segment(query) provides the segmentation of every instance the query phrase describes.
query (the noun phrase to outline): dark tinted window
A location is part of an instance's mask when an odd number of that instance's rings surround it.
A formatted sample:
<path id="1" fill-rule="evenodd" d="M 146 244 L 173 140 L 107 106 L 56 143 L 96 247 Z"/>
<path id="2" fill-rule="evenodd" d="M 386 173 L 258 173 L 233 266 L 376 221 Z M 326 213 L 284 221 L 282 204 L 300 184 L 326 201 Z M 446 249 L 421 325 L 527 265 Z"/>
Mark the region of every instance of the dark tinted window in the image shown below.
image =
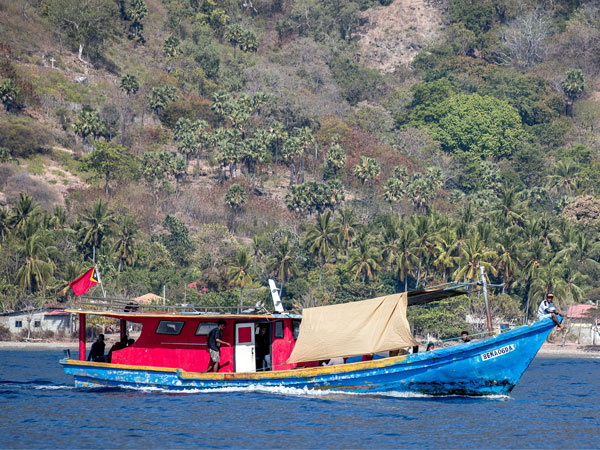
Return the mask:
<path id="1" fill-rule="evenodd" d="M 298 338 L 300 327 L 301 320 L 293 320 L 292 323 L 293 339 L 295 340 L 299 339 Z"/>
<path id="2" fill-rule="evenodd" d="M 34 327 L 41 327 L 41 321 L 34 321 Z"/>
<path id="3" fill-rule="evenodd" d="M 160 321 L 155 334 L 174 335 L 179 335 L 184 325 L 184 321 Z"/>
<path id="4" fill-rule="evenodd" d="M 277 338 L 282 338 L 284 337 L 283 326 L 283 321 L 277 321 L 275 322 L 274 333 L 274 337 Z"/>
<path id="5" fill-rule="evenodd" d="M 205 336 L 209 334 L 211 330 L 217 327 L 217 323 L 213 322 L 200 322 L 198 325 L 195 335 L 198 336 Z"/>

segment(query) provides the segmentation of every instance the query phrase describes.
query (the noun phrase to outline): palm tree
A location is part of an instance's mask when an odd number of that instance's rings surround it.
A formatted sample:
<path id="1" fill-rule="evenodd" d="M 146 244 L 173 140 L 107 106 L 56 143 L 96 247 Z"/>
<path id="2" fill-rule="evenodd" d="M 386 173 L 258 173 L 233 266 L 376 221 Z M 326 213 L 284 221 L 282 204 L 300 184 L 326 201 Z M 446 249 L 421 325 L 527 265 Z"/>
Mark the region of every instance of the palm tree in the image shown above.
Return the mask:
<path id="1" fill-rule="evenodd" d="M 456 262 L 456 251 L 458 247 L 458 243 L 455 232 L 452 230 L 448 229 L 439 234 L 436 239 L 434 250 L 434 259 L 433 264 L 436 269 L 443 273 L 444 279 L 447 282 L 451 271 L 454 267 Z"/>
<path id="2" fill-rule="evenodd" d="M 540 269 L 545 259 L 545 253 L 546 249 L 541 241 L 536 240 L 527 246 L 527 251 L 522 255 L 521 264 L 524 268 L 525 284 L 524 296 L 525 302 L 525 310 L 524 321 L 526 324 L 528 317 L 532 290 L 532 286 L 535 282 L 537 280 Z"/>
<path id="3" fill-rule="evenodd" d="M 19 233 L 22 233 L 26 225 L 28 219 L 39 215 L 39 206 L 30 195 L 21 193 L 18 202 L 13 208 L 12 215 L 8 221 L 9 227 Z"/>
<path id="4" fill-rule="evenodd" d="M 324 214 L 319 214 L 315 223 L 306 231 L 304 238 L 305 242 L 310 246 L 309 250 L 314 257 L 318 257 L 320 261 L 320 267 L 319 286 L 321 285 L 324 262 L 328 261 L 331 255 L 331 248 L 335 246 L 337 242 L 337 236 L 339 233 L 339 227 L 338 223 L 331 220 L 331 211 L 327 210 Z"/>
<path id="5" fill-rule="evenodd" d="M 338 242 L 343 244 L 346 260 L 348 257 L 348 250 L 352 240 L 360 223 L 353 209 L 349 208 L 346 208 L 339 211 L 339 217 L 337 221 L 337 225 L 339 230 Z"/>
<path id="6" fill-rule="evenodd" d="M 10 230 L 9 221 L 10 217 L 8 212 L 5 208 L 0 208 L 0 237 L 1 235 L 0 246 L 1 246 L 4 241 Z"/>
<path id="7" fill-rule="evenodd" d="M 415 289 L 418 288 L 419 281 L 421 276 L 421 270 L 423 266 L 423 260 L 427 258 L 431 253 L 431 237 L 432 222 L 429 216 L 411 216 L 411 223 L 415 236 L 415 243 L 416 247 L 414 253 L 418 260 L 418 265 L 416 275 L 416 280 Z"/>
<path id="8" fill-rule="evenodd" d="M 454 277 L 456 281 L 465 278 L 471 281 L 479 275 L 479 267 L 482 266 L 486 268 L 489 273 L 496 274 L 496 270 L 493 265 L 493 261 L 497 256 L 496 252 L 486 249 L 483 241 L 477 232 L 474 232 L 461 249 L 461 253 L 459 259 L 459 267 L 455 272 Z"/>
<path id="9" fill-rule="evenodd" d="M 572 160 L 560 160 L 553 166 L 551 175 L 548 176 L 548 187 L 551 191 L 559 193 L 565 193 L 570 196 L 572 192 L 577 186 L 577 180 L 579 173 L 579 168 Z"/>
<path id="10" fill-rule="evenodd" d="M 500 204 L 497 213 L 501 223 L 506 227 L 519 224 L 523 222 L 523 216 L 520 210 L 520 205 L 517 199 L 516 189 L 504 187 L 500 193 Z"/>
<path id="11" fill-rule="evenodd" d="M 137 226 L 133 218 L 126 216 L 121 225 L 116 235 L 115 241 L 113 245 L 112 250 L 119 262 L 118 267 L 119 274 L 123 265 L 132 265 L 136 253 L 135 244 L 137 230 Z"/>
<path id="12" fill-rule="evenodd" d="M 41 229 L 26 238 L 19 250 L 19 254 L 24 259 L 23 264 L 17 271 L 16 278 L 19 286 L 23 292 L 30 293 L 45 289 L 49 280 L 53 276 L 55 267 L 52 257 L 57 255 L 58 252 L 55 246 L 49 244 L 49 235 L 45 230 Z"/>
<path id="13" fill-rule="evenodd" d="M 517 256 L 518 252 L 516 236 L 507 233 L 503 233 L 500 237 L 499 241 L 496 244 L 496 248 L 497 258 L 496 263 L 499 269 L 502 270 L 503 276 L 503 281 L 502 294 L 506 294 L 510 289 L 510 283 L 512 276 L 518 269 L 518 261 Z"/>
<path id="14" fill-rule="evenodd" d="M 243 307 L 243 294 L 244 288 L 252 283 L 252 279 L 249 274 L 249 270 L 252 263 L 248 255 L 246 250 L 242 248 L 238 251 L 236 260 L 234 265 L 230 266 L 228 270 L 229 282 L 240 287 L 240 304 L 239 311 L 241 311 Z"/>
<path id="15" fill-rule="evenodd" d="M 394 263 L 398 257 L 398 240 L 400 228 L 400 220 L 395 216 L 386 216 L 383 225 L 384 229 L 381 238 L 381 243 L 380 247 L 381 251 L 382 261 L 387 264 L 390 272 L 392 272 Z"/>
<path id="16" fill-rule="evenodd" d="M 360 275 L 363 283 L 368 283 L 369 280 L 376 278 L 378 272 L 380 268 L 381 259 L 381 255 L 375 246 L 370 241 L 366 235 L 362 235 L 358 242 L 357 248 L 352 251 L 348 260 L 347 266 L 350 271 L 354 273 L 354 279 L 357 279 Z"/>
<path id="17" fill-rule="evenodd" d="M 103 237 L 110 234 L 111 228 L 114 222 L 114 214 L 108 210 L 108 204 L 101 199 L 94 202 L 89 210 L 84 212 L 81 217 L 84 223 L 81 231 L 82 235 L 82 244 L 95 249 L 99 248 L 102 242 Z"/>
<path id="18" fill-rule="evenodd" d="M 406 224 L 401 229 L 398 238 L 398 256 L 396 265 L 397 267 L 397 272 L 400 278 L 400 280 L 404 282 L 404 289 L 406 293 L 408 290 L 408 276 L 418 263 L 419 259 L 415 254 L 417 247 L 416 240 L 416 236 L 412 228 Z"/>
<path id="19" fill-rule="evenodd" d="M 289 243 L 287 235 L 285 236 L 281 242 L 274 248 L 273 255 L 267 263 L 267 269 L 271 273 L 275 273 L 281 286 L 281 291 L 283 291 L 283 287 L 285 282 L 297 274 L 297 269 L 295 261 L 295 251 Z"/>

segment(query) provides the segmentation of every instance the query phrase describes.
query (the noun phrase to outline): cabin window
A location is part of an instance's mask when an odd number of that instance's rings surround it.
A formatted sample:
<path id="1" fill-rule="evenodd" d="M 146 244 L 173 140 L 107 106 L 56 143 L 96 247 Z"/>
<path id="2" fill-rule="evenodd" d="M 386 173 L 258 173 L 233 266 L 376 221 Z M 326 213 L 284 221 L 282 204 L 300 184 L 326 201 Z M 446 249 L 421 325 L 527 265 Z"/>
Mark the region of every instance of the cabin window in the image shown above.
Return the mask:
<path id="1" fill-rule="evenodd" d="M 160 321 L 155 334 L 172 335 L 179 335 L 184 325 L 184 321 Z"/>
<path id="2" fill-rule="evenodd" d="M 36 321 L 38 320 L 34 321 L 34 327 L 37 328 L 41 326 L 41 321 Z"/>
<path id="3" fill-rule="evenodd" d="M 293 339 L 297 341 L 300 329 L 300 325 L 301 321 L 299 320 L 293 320 L 292 323 Z"/>
<path id="4" fill-rule="evenodd" d="M 15 320 L 15 328 L 21 328 L 22 326 L 22 321 L 20 320 Z"/>
<path id="5" fill-rule="evenodd" d="M 198 336 L 207 336 L 210 332 L 213 329 L 217 327 L 217 323 L 213 322 L 200 322 L 198 325 L 195 335 Z"/>
<path id="6" fill-rule="evenodd" d="M 284 336 L 283 325 L 283 321 L 276 321 L 274 324 L 274 338 L 283 338 Z"/>

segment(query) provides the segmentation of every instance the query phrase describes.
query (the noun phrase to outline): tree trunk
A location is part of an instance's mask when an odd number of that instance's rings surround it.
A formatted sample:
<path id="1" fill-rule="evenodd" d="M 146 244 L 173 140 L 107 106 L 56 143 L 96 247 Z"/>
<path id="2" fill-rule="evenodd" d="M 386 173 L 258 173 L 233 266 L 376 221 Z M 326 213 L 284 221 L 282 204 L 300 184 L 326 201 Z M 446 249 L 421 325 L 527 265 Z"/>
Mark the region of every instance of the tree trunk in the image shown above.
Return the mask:
<path id="1" fill-rule="evenodd" d="M 196 171 L 195 178 L 198 178 L 200 170 L 200 163 L 199 165 L 200 159 L 200 152 L 197 152 L 196 155 Z"/>
<path id="2" fill-rule="evenodd" d="M 106 195 L 109 195 L 109 179 L 110 173 L 107 171 L 105 174 L 105 191 Z"/>
<path id="3" fill-rule="evenodd" d="M 320 288 L 321 284 L 323 271 L 324 262 L 324 258 L 322 256 L 321 258 L 320 271 L 319 282 L 318 284 Z"/>
<path id="4" fill-rule="evenodd" d="M 241 312 L 242 311 L 243 303 L 243 287 L 241 287 L 240 296 L 240 307 L 238 312 Z"/>
<path id="5" fill-rule="evenodd" d="M 78 58 L 81 61 L 85 63 L 87 63 L 83 60 L 82 56 L 83 50 L 84 47 L 82 43 L 79 43 Z"/>

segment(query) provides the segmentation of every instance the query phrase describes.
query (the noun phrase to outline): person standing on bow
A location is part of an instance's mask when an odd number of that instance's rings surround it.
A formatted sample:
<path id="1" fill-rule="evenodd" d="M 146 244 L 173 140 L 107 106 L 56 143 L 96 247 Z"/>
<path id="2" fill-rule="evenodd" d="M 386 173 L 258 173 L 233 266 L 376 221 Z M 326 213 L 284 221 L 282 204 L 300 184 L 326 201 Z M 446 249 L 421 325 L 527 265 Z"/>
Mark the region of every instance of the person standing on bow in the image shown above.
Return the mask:
<path id="1" fill-rule="evenodd" d="M 550 315 L 553 320 L 557 326 L 559 331 L 562 331 L 563 329 L 560 322 L 557 317 L 557 313 L 563 317 L 565 317 L 563 313 L 557 310 L 553 302 L 554 295 L 551 293 L 547 293 L 546 297 L 540 304 L 537 312 L 538 320 Z"/>
<path id="2" fill-rule="evenodd" d="M 207 343 L 209 351 L 210 357 L 210 362 L 206 372 L 217 372 L 221 368 L 220 361 L 220 346 L 223 345 L 231 346 L 231 344 L 227 342 L 222 340 L 222 333 L 226 326 L 226 322 L 222 319 L 218 321 L 218 326 L 209 332 Z"/>

